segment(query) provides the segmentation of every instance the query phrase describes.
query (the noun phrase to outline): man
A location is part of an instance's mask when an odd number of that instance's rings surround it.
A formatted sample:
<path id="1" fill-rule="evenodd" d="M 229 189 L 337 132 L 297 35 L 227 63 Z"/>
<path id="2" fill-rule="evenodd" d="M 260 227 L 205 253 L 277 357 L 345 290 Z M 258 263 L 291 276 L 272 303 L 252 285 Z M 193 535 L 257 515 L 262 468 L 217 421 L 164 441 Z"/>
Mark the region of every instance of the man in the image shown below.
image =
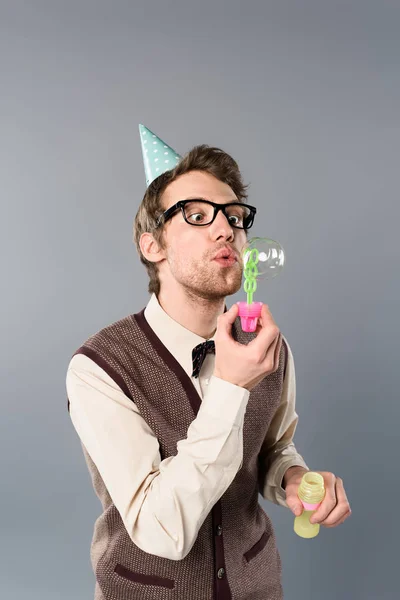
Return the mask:
<path id="1" fill-rule="evenodd" d="M 242 332 L 236 303 L 227 311 L 224 299 L 241 288 L 243 266 L 240 253 L 257 210 L 245 202 L 247 194 L 236 162 L 220 149 L 197 145 L 183 159 L 147 128 L 140 126 L 147 185 L 146 193 L 136 216 L 134 237 L 141 261 L 148 269 L 150 301 L 142 312 L 123 318 L 91 336 L 72 356 L 66 379 L 71 420 L 79 436 L 95 490 L 104 508 L 96 523 L 90 554 L 96 577 L 95 600 L 128 598 L 190 600 L 282 600 L 281 563 L 272 523 L 258 501 L 259 493 L 274 503 L 289 507 L 297 515 L 303 510 L 296 491 L 308 467 L 292 442 L 298 418 L 295 409 L 295 376 L 292 352 L 265 304 L 255 334 Z M 314 517 L 326 527 L 338 525 L 351 513 L 341 479 L 322 471 L 327 495 Z"/>

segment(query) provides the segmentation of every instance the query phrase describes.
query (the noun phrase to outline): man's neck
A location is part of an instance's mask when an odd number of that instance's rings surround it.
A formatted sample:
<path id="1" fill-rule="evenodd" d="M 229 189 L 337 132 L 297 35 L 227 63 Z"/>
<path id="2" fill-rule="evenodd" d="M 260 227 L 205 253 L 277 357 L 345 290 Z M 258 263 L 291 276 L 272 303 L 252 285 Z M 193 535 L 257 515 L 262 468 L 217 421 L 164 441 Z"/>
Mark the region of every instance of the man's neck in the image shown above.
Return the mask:
<path id="1" fill-rule="evenodd" d="M 225 302 L 225 298 L 221 298 L 217 300 L 210 300 L 189 294 L 184 290 L 174 291 L 174 295 L 166 293 L 161 290 L 157 298 L 159 303 L 162 308 L 168 315 L 182 326 L 205 339 L 209 339 L 214 335 L 217 325 L 217 317 L 224 312 Z"/>

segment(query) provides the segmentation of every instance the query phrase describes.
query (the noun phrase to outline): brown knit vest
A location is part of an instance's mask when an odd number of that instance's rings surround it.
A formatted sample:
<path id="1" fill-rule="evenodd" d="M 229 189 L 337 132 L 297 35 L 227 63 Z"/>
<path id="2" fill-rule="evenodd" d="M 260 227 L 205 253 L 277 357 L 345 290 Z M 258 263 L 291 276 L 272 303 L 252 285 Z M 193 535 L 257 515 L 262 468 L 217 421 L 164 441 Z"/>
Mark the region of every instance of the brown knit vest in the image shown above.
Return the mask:
<path id="1" fill-rule="evenodd" d="M 95 465 L 82 443 L 84 456 L 91 475 L 94 489 L 102 504 L 103 513 L 96 519 L 91 547 L 91 562 L 96 577 L 95 600 L 282 600 L 281 561 L 271 520 L 258 502 L 258 494 L 262 492 L 266 471 L 259 452 L 272 418 L 280 402 L 287 359 L 287 346 L 283 339 L 278 370 L 266 377 L 251 391 L 244 418 L 243 435 L 243 462 L 232 483 L 205 518 L 193 547 L 181 561 L 171 560 L 144 552 L 133 543 Z M 145 420 L 159 441 L 161 459 L 176 455 L 178 441 L 186 438 L 189 425 L 196 416 L 201 404 L 201 399 L 187 374 L 150 327 L 142 312 L 127 316 L 92 335 L 74 354 L 84 353 L 106 371 L 136 405 Z M 255 337 L 256 333 L 243 333 L 238 317 L 232 327 L 232 337 L 240 343 L 247 344 Z"/>

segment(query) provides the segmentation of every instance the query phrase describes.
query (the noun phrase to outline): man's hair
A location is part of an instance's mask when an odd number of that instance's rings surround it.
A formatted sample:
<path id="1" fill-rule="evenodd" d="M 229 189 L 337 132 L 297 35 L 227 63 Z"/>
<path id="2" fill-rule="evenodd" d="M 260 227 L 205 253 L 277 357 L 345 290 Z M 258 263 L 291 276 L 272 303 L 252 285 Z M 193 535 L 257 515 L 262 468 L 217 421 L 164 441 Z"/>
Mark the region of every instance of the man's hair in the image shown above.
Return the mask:
<path id="1" fill-rule="evenodd" d="M 194 147 L 185 155 L 173 169 L 163 173 L 150 183 L 145 193 L 134 220 L 134 230 L 133 239 L 141 261 L 146 267 L 149 277 L 148 293 L 158 295 L 160 291 L 160 284 L 157 263 L 152 263 L 145 258 L 141 251 L 139 242 L 142 233 L 150 232 L 161 248 L 165 248 L 163 223 L 156 229 L 156 220 L 164 211 L 161 201 L 163 193 L 169 184 L 173 182 L 180 176 L 194 170 L 207 172 L 223 182 L 229 185 L 240 202 L 245 201 L 248 197 L 247 192 L 248 184 L 244 184 L 237 162 L 228 154 L 219 148 L 203 144 Z"/>

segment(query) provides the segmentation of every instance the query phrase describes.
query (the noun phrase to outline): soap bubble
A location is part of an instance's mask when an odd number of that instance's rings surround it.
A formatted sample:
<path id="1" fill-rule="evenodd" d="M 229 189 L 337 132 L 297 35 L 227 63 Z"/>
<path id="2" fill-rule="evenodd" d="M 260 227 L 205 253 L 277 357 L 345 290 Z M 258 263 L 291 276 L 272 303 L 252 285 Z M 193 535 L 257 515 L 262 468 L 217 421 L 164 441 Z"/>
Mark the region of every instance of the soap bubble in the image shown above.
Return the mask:
<path id="1" fill-rule="evenodd" d="M 271 279 L 279 274 L 282 270 L 284 266 L 285 260 L 284 250 L 278 242 L 268 238 L 254 237 L 246 242 L 241 251 L 241 257 L 243 264 L 243 272 L 246 279 Z"/>

